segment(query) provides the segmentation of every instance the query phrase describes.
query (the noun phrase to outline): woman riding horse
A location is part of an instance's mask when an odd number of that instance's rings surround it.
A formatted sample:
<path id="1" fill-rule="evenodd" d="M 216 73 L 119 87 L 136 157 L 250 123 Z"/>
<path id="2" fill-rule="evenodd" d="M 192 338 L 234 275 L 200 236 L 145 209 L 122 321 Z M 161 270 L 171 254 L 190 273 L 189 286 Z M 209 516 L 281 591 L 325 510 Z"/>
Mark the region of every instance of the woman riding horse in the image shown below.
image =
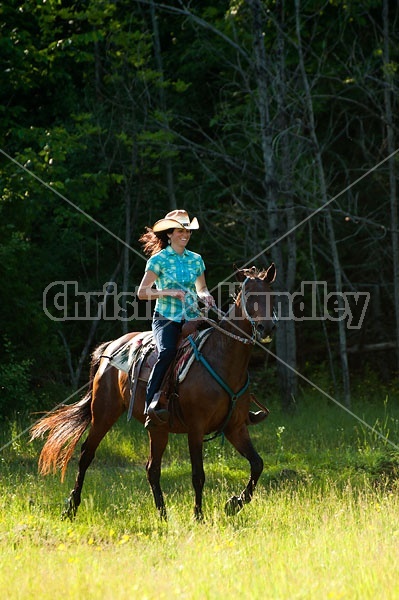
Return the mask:
<path id="1" fill-rule="evenodd" d="M 196 230 L 200 227 L 196 217 L 191 222 L 186 211 L 179 209 L 169 212 L 164 218 L 159 220 L 140 237 L 146 255 L 150 257 L 146 264 L 145 273 L 138 289 L 138 297 L 142 300 L 156 300 L 152 323 L 152 330 L 158 353 L 158 357 L 150 376 L 147 387 L 145 412 L 147 416 L 145 424 L 146 429 L 168 421 L 169 415 L 166 409 L 160 407 L 159 400 L 163 380 L 176 355 L 178 342 L 184 321 L 198 318 L 197 296 L 205 303 L 206 307 L 216 306 L 214 299 L 208 290 L 205 278 L 205 265 L 201 256 L 195 252 L 189 251 L 186 247 L 191 237 L 192 230 Z"/>
<path id="2" fill-rule="evenodd" d="M 254 422 L 248 410 L 253 399 L 249 391 L 248 365 L 253 345 L 268 343 L 276 322 L 271 287 L 276 275 L 276 269 L 273 263 L 268 269 L 259 271 L 254 268 L 236 270 L 236 277 L 240 284 L 240 289 L 221 323 L 212 325 L 212 330 L 200 348 L 191 337 L 195 358 L 182 381 L 178 381 L 170 408 L 171 418 L 162 426 L 149 428 L 150 452 L 146 467 L 147 476 L 160 517 L 166 518 L 166 509 L 160 482 L 162 459 L 170 433 L 187 435 L 192 471 L 192 482 L 195 493 L 194 513 L 197 519 L 202 519 L 202 497 L 205 478 L 203 463 L 203 446 L 206 436 L 213 432 L 223 435 L 250 464 L 250 475 L 246 486 L 238 496 L 234 495 L 226 502 L 225 509 L 228 514 L 234 514 L 251 500 L 263 468 L 263 461 L 252 444 L 247 425 Z M 73 518 L 79 507 L 86 473 L 95 456 L 96 450 L 102 439 L 121 416 L 130 407 L 131 381 L 129 374 L 114 367 L 109 358 L 130 342 L 134 342 L 143 332 L 132 332 L 112 341 L 101 344 L 93 353 L 88 391 L 82 399 L 71 405 L 61 406 L 42 417 L 31 429 L 32 439 L 48 434 L 39 459 L 40 473 L 47 474 L 60 468 L 63 479 L 77 443 L 88 428 L 88 434 L 81 448 L 76 479 L 67 501 L 63 516 Z M 133 416 L 142 424 L 145 420 L 144 410 L 146 393 L 145 382 L 139 379 L 134 399 Z"/>

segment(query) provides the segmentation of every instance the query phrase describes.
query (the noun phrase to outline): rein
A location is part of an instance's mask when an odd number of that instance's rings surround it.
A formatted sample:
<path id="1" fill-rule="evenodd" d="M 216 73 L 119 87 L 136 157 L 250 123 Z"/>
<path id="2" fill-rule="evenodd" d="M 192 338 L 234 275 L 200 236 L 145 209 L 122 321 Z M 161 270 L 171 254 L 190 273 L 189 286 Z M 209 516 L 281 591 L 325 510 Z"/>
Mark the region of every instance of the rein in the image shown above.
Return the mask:
<path id="1" fill-rule="evenodd" d="M 201 315 L 201 319 L 208 323 L 215 329 L 219 331 L 227 336 L 239 341 L 244 344 L 254 344 L 255 340 L 252 338 L 245 338 L 237 335 L 225 330 L 216 323 L 216 321 L 205 316 L 202 311 L 200 311 Z"/>

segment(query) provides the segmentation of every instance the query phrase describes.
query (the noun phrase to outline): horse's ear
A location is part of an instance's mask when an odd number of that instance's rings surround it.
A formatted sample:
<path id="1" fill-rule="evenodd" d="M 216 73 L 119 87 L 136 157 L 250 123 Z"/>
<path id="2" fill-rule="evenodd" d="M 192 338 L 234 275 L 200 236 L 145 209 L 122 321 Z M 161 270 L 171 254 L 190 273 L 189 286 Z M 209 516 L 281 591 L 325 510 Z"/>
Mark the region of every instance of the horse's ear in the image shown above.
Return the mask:
<path id="1" fill-rule="evenodd" d="M 273 283 L 276 277 L 276 268 L 274 263 L 272 263 L 269 267 L 263 274 L 261 278 L 262 279 L 268 283 Z"/>
<path id="2" fill-rule="evenodd" d="M 238 268 L 236 264 L 233 264 L 233 268 L 235 273 L 236 280 L 240 282 L 244 281 L 245 277 L 245 275 L 244 270 Z"/>

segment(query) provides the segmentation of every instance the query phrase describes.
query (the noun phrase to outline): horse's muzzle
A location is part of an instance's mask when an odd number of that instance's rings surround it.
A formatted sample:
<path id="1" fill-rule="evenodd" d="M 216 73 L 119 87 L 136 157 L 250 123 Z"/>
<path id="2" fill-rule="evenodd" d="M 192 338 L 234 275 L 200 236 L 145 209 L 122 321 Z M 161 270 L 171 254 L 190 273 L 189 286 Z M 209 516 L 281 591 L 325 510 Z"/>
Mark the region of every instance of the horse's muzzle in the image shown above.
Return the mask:
<path id="1" fill-rule="evenodd" d="M 271 319 L 267 323 L 258 323 L 257 328 L 256 334 L 257 336 L 257 340 L 261 343 L 266 344 L 272 342 L 272 335 L 271 335 L 273 331 L 277 325 L 278 320 L 277 314 L 274 308 Z"/>

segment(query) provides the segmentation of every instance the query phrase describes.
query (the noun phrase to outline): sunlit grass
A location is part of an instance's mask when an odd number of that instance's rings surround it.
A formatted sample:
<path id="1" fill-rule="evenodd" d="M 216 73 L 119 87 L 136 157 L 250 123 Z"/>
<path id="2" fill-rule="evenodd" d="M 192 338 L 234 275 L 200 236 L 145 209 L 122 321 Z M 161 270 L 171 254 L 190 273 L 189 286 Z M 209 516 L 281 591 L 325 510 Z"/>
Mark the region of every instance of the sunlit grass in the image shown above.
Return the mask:
<path id="1" fill-rule="evenodd" d="M 234 598 L 311 599 L 328 598 L 369 599 L 399 597 L 399 578 L 396 574 L 399 536 L 398 465 L 396 449 L 333 405 L 303 406 L 294 416 L 286 416 L 276 407 L 265 424 L 251 429 L 254 442 L 266 465 L 252 503 L 233 518 L 226 517 L 223 507 L 228 497 L 243 490 L 249 475 L 248 465 L 227 442 L 218 439 L 205 446 L 204 524 L 193 521 L 193 495 L 186 437 L 172 435 L 165 455 L 162 483 L 169 516 L 167 524 L 159 521 L 145 474 L 148 445 L 147 435 L 141 425 L 123 420 L 106 436 L 87 475 L 78 516 L 74 522 L 60 520 L 63 503 L 73 485 L 77 467 L 77 454 L 73 459 L 63 485 L 58 475 L 41 478 L 37 473 L 37 459 L 41 443 L 29 444 L 25 435 L 6 447 L 0 458 L 0 590 L 6 598 L 74 599 L 183 598 L 195 599 Z M 398 410 L 383 401 L 380 406 L 361 406 L 362 417 L 395 442 L 398 437 Z M 2 426 L 0 433 L 2 445 L 25 426 L 17 422 Z"/>
<path id="2" fill-rule="evenodd" d="M 227 598 L 240 596 L 246 598 L 395 598 L 399 588 L 395 573 L 399 528 L 397 495 L 392 493 L 380 495 L 369 490 L 355 495 L 349 484 L 343 493 L 326 484 L 326 491 L 294 490 L 288 486 L 277 491 L 260 489 L 256 501 L 233 520 L 227 519 L 221 510 L 222 495 L 213 491 L 208 501 L 206 522 L 202 525 L 193 522 L 189 516 L 190 504 L 187 493 L 169 494 L 170 517 L 167 525 L 154 519 L 148 498 L 140 498 L 133 506 L 119 505 L 120 512 L 111 507 L 101 513 L 96 492 L 92 502 L 90 493 L 77 521 L 72 524 L 59 521 L 41 511 L 21 515 L 6 533 L 7 543 L 3 539 L 0 590 L 15 590 L 7 597 L 32 599 L 46 582 L 40 598 L 79 598 L 83 593 L 90 598 L 131 598 L 133 594 L 145 597 Z"/>

